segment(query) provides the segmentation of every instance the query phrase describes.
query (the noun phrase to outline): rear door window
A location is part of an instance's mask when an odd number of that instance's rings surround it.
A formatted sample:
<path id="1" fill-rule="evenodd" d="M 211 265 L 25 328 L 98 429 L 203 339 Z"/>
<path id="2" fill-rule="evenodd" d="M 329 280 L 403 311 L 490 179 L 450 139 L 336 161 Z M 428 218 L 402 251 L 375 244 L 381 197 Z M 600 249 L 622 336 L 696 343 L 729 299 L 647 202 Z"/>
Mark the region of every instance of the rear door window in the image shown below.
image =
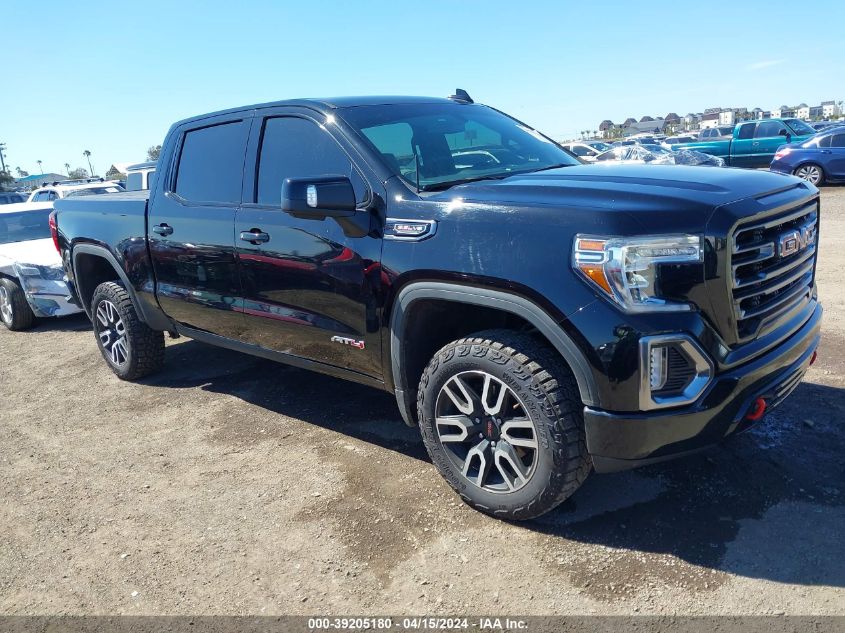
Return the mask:
<path id="1" fill-rule="evenodd" d="M 176 177 L 174 192 L 184 200 L 198 202 L 239 203 L 241 196 L 241 190 L 245 149 L 248 133 L 248 122 L 241 120 L 188 131 L 184 137 Z"/>
<path id="2" fill-rule="evenodd" d="M 738 135 L 738 139 L 749 139 L 753 138 L 756 125 L 755 123 L 749 123 L 741 126 Z"/>
<path id="3" fill-rule="evenodd" d="M 845 148 L 845 133 L 842 133 L 834 135 L 830 138 L 830 147 L 835 148 Z"/>

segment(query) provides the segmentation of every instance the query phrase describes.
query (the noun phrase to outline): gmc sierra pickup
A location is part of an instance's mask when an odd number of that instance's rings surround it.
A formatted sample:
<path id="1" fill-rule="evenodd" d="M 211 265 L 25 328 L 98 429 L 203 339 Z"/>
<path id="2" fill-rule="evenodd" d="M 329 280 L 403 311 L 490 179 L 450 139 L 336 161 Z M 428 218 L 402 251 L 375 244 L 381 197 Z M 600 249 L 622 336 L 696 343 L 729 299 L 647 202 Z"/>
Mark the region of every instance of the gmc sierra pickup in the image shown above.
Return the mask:
<path id="1" fill-rule="evenodd" d="M 585 166 L 546 136 L 459 91 L 452 99 L 377 97 L 282 101 L 199 116 L 175 124 L 165 138 L 153 190 L 57 201 L 53 225 L 67 275 L 81 306 L 93 321 L 95 340 L 109 366 L 121 379 L 138 379 L 163 367 L 166 332 L 341 377 L 392 392 L 405 423 L 419 427 L 431 459 L 452 487 L 473 507 L 496 516 L 524 520 L 546 512 L 574 493 L 591 470 L 607 472 L 662 460 L 718 443 L 758 421 L 794 389 L 815 357 L 822 313 L 814 282 L 819 216 L 819 190 L 792 175 L 678 166 Z"/>

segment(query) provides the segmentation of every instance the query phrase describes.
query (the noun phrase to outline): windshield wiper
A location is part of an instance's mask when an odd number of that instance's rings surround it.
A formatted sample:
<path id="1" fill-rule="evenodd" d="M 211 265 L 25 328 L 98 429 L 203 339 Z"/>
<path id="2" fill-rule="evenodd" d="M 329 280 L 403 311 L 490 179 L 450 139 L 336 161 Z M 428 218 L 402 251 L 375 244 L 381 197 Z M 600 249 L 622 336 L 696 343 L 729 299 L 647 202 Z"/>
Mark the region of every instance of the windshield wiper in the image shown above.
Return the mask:
<path id="1" fill-rule="evenodd" d="M 436 191 L 445 190 L 454 186 L 478 181 L 502 179 L 509 177 L 513 173 L 506 173 L 504 174 L 497 174 L 460 179 L 422 185 L 419 188 L 420 191 Z"/>
<path id="2" fill-rule="evenodd" d="M 574 165 L 561 163 L 542 167 L 501 173 L 442 182 L 423 185 L 418 189 L 421 191 L 439 191 L 447 189 L 457 185 L 486 180 L 501 180 L 512 176 L 566 167 Z"/>

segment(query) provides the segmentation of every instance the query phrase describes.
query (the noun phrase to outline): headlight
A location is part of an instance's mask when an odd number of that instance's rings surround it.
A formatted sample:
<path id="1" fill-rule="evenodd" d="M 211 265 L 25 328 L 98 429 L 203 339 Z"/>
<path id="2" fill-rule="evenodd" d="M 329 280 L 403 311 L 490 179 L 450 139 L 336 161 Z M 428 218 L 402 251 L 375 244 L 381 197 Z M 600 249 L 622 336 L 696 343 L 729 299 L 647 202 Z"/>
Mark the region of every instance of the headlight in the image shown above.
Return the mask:
<path id="1" fill-rule="evenodd" d="M 574 243 L 572 265 L 587 281 L 628 312 L 666 311 L 688 311 L 692 309 L 692 304 L 666 300 L 659 296 L 659 283 L 657 265 L 664 264 L 696 263 L 702 261 L 701 237 L 690 235 L 674 235 L 628 238 L 600 237 L 577 235 Z"/>

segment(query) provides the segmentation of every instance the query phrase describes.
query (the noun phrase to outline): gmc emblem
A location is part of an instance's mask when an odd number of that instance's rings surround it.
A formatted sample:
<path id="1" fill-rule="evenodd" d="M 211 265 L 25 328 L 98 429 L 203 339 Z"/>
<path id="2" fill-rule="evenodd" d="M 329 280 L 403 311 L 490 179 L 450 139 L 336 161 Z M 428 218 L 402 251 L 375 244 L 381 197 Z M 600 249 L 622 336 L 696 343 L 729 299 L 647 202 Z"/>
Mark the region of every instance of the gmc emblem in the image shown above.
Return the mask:
<path id="1" fill-rule="evenodd" d="M 816 224 L 803 226 L 799 229 L 789 231 L 779 236 L 777 245 L 779 257 L 784 258 L 795 254 L 815 243 L 816 239 L 817 229 Z"/>

